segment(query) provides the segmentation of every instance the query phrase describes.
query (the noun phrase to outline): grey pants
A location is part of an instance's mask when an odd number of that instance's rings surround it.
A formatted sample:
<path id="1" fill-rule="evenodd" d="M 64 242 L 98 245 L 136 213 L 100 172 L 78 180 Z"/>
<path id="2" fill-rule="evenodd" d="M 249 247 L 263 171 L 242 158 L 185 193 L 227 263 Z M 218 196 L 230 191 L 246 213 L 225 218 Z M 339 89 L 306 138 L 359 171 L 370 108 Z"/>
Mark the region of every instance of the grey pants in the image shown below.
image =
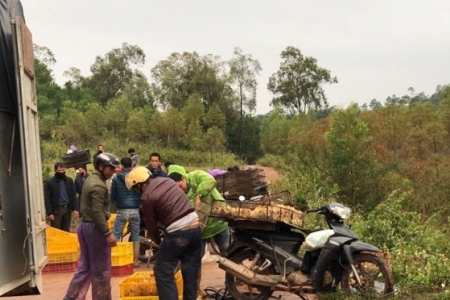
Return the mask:
<path id="1" fill-rule="evenodd" d="M 69 208 L 66 204 L 65 206 L 60 206 L 57 214 L 54 214 L 54 221 L 51 221 L 51 226 L 65 231 L 70 232 L 71 218 L 71 213 Z"/>

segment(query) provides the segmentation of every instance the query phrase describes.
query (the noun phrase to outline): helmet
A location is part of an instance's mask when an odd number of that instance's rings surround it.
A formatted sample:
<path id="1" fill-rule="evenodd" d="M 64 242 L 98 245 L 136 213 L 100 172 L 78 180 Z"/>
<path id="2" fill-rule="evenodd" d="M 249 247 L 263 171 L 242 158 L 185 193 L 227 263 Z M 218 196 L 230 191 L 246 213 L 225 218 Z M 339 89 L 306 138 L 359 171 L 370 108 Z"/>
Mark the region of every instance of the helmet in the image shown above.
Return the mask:
<path id="1" fill-rule="evenodd" d="M 151 174 L 151 172 L 145 167 L 140 166 L 142 167 L 136 167 L 133 169 L 126 175 L 125 180 L 126 185 L 129 190 L 130 190 L 137 184 L 145 182 L 150 178 Z"/>
<path id="2" fill-rule="evenodd" d="M 116 156 L 114 154 L 108 153 L 100 153 L 96 158 L 94 164 L 95 169 L 98 169 L 100 165 L 106 166 L 110 166 L 116 169 L 116 168 L 120 168 L 120 163 Z"/>

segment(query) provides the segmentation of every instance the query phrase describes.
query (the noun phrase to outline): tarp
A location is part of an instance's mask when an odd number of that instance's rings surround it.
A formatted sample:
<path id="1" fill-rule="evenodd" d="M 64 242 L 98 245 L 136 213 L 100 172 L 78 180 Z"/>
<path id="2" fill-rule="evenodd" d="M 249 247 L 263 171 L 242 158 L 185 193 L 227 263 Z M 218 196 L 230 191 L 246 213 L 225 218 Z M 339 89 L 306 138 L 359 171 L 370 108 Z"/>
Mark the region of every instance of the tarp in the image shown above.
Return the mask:
<path id="1" fill-rule="evenodd" d="M 16 83 L 14 67 L 14 61 L 12 37 L 12 30 L 10 22 L 10 12 L 14 10 L 15 16 L 23 16 L 23 11 L 22 6 L 19 0 L 0 0 L 0 113 L 17 114 L 17 109 Z"/>

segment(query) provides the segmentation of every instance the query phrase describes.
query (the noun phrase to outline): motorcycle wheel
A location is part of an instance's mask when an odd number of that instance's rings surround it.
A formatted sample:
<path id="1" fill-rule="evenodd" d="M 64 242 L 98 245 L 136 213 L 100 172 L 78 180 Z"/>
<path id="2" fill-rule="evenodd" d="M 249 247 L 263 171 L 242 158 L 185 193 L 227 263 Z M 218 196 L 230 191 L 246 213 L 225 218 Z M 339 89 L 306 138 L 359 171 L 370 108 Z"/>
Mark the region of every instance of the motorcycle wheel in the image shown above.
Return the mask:
<path id="1" fill-rule="evenodd" d="M 270 298 L 273 293 L 270 287 L 253 286 L 249 285 L 237 278 L 233 275 L 226 273 L 225 282 L 226 287 L 228 291 L 231 295 L 233 299 L 248 300 L 266 300 Z M 233 255 L 229 259 L 238 264 L 241 264 L 251 269 L 251 265 L 256 255 L 256 252 L 250 249 L 246 249 Z M 261 274 L 270 274 L 273 270 L 272 266 L 262 271 Z M 261 257 L 260 261 L 256 262 L 256 266 L 260 266 L 264 262 Z"/>
<path id="2" fill-rule="evenodd" d="M 356 265 L 356 269 L 361 280 L 361 286 L 358 284 L 357 279 L 352 269 L 348 266 L 343 272 L 341 285 L 344 292 L 347 296 L 358 295 L 367 298 L 385 296 L 393 292 L 393 283 L 392 274 L 386 263 L 383 259 L 372 254 L 363 253 L 365 254 L 359 254 L 355 256 Z"/>

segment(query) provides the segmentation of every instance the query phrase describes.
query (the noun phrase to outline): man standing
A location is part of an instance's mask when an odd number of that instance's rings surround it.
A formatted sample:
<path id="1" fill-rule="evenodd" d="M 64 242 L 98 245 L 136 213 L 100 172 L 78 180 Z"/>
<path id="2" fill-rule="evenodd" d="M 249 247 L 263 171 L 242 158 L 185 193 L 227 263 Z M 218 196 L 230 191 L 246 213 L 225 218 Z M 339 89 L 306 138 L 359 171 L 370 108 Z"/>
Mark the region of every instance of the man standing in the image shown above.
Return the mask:
<path id="1" fill-rule="evenodd" d="M 92 300 L 111 300 L 111 247 L 116 246 L 116 240 L 106 221 L 110 218 L 109 208 L 110 202 L 107 187 L 105 181 L 112 177 L 115 172 L 115 169 L 120 167 L 119 161 L 113 154 L 107 153 L 100 153 L 97 157 L 94 163 L 95 170 L 87 179 L 82 189 L 81 204 L 82 222 L 78 228 L 78 237 L 81 252 L 78 262 L 78 266 L 63 300 L 86 299 L 86 295 L 92 283 Z"/>
<path id="2" fill-rule="evenodd" d="M 166 300 L 178 300 L 177 290 L 174 278 L 174 270 L 180 261 L 184 285 L 183 294 L 183 300 L 197 300 L 197 283 L 201 262 L 201 225 L 195 212 L 187 197 L 174 181 L 168 178 L 152 178 L 149 170 L 144 167 L 135 167 L 126 177 L 125 181 L 128 189 L 132 189 L 141 194 L 142 207 L 148 232 L 149 238 L 161 245 L 154 269 L 159 298 Z M 165 233 L 162 244 L 157 225 L 159 221 Z"/>
<path id="3" fill-rule="evenodd" d="M 77 195 L 78 205 L 77 209 L 79 212 L 79 208 L 81 201 L 81 194 L 84 182 L 88 177 L 89 175 L 87 171 L 86 165 L 81 165 L 83 166 L 79 166 L 77 170 L 78 172 L 74 181 L 75 191 Z"/>
<path id="4" fill-rule="evenodd" d="M 136 153 L 134 148 L 129 148 L 128 150 L 128 154 L 130 155 L 132 162 L 132 166 L 133 168 L 137 166 L 139 163 L 139 158 L 137 153 Z"/>
<path id="5" fill-rule="evenodd" d="M 151 154 L 149 160 L 149 164 L 147 167 L 147 169 L 152 173 L 151 178 L 162 177 L 167 177 L 167 173 L 161 169 L 161 158 L 160 154 L 155 152 Z"/>
<path id="6" fill-rule="evenodd" d="M 97 151 L 93 156 L 93 162 L 91 163 L 95 163 L 97 157 L 100 153 L 104 153 L 104 149 L 102 144 L 99 144 L 97 147 Z"/>
<path id="7" fill-rule="evenodd" d="M 58 162 L 54 164 L 55 176 L 47 180 L 44 187 L 44 196 L 46 212 L 49 220 L 51 222 L 51 226 L 65 231 L 70 232 L 71 216 L 78 217 L 78 206 L 74 186 L 73 180 L 65 175 L 65 168 L 62 162 Z"/>
<path id="8" fill-rule="evenodd" d="M 132 169 L 132 159 L 128 157 L 121 158 L 121 164 L 123 168 L 123 171 L 119 173 L 112 179 L 111 192 L 111 201 L 115 203 L 116 211 L 116 218 L 114 223 L 113 232 L 116 240 L 121 240 L 123 230 L 127 222 L 129 222 L 131 233 L 129 241 L 133 242 L 134 262 L 134 266 L 135 268 L 139 267 L 140 237 L 139 238 L 140 224 L 140 217 L 139 213 L 140 205 L 140 195 L 136 192 L 132 190 L 128 190 L 125 183 L 125 177 L 129 174 Z"/>

